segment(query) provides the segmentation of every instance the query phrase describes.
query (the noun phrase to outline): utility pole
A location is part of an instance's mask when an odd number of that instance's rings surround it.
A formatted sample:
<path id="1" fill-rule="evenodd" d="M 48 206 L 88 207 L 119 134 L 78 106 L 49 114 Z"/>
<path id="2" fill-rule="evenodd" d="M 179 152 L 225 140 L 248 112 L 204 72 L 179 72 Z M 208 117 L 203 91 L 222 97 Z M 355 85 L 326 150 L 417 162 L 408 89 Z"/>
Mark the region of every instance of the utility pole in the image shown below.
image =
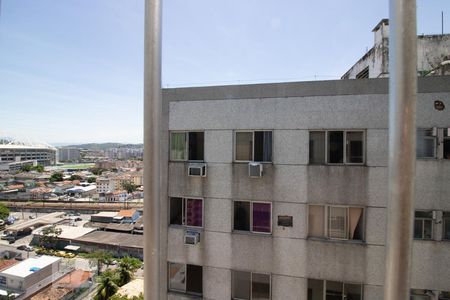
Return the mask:
<path id="1" fill-rule="evenodd" d="M 387 231 L 385 285 L 384 300 L 404 300 L 409 299 L 410 289 L 410 278 L 413 227 L 414 209 L 414 198 L 416 151 L 416 126 L 417 64 L 416 0 L 390 0 L 389 67 L 389 176 L 388 220 Z"/>
<path id="2" fill-rule="evenodd" d="M 144 72 L 144 185 L 145 189 L 144 200 L 144 292 L 144 300 L 160 300 L 160 291 L 160 202 L 160 146 L 162 105 L 161 82 L 161 38 L 162 0 L 147 0 L 145 1 Z"/>

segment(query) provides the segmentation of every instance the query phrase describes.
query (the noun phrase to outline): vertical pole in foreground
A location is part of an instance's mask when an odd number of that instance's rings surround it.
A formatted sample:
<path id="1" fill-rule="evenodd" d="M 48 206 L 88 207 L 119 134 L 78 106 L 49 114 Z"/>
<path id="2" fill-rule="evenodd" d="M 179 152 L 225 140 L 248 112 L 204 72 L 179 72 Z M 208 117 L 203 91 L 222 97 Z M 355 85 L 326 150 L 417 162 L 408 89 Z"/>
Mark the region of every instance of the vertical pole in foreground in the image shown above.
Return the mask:
<path id="1" fill-rule="evenodd" d="M 384 300 L 409 300 L 411 255 L 413 224 L 416 147 L 416 130 L 415 126 L 417 86 L 416 0 L 390 0 L 390 29 L 389 52 L 389 183 L 388 217 L 386 255 L 386 268 Z"/>
<path id="2" fill-rule="evenodd" d="M 145 190 L 144 197 L 144 294 L 145 300 L 159 300 L 159 295 L 160 237 L 160 220 L 159 216 L 160 210 L 160 138 L 162 106 L 161 83 L 161 19 L 162 13 L 161 0 L 145 0 L 145 4 L 144 69 L 144 186 Z"/>

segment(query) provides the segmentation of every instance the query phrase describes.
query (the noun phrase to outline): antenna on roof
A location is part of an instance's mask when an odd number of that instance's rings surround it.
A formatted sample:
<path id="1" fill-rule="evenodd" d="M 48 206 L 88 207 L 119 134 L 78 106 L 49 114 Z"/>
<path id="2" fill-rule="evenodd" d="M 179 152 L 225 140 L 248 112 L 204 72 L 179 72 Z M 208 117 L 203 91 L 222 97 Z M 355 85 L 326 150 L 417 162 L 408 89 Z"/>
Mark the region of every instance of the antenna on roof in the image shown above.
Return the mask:
<path id="1" fill-rule="evenodd" d="M 441 34 L 444 35 L 444 13 L 445 12 L 441 11 Z M 0 4 L 1 2 L 1 0 L 0 0 Z"/>

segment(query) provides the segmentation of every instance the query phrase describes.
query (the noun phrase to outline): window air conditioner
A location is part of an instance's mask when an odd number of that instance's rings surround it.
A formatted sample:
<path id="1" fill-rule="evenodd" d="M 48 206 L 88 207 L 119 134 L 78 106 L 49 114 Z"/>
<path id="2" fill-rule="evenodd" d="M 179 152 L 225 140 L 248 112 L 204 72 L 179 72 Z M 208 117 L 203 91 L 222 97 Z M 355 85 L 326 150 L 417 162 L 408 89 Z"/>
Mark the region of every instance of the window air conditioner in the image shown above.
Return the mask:
<path id="1" fill-rule="evenodd" d="M 199 243 L 200 241 L 200 233 L 195 231 L 191 231 L 187 230 L 185 233 L 184 240 L 184 244 L 189 245 L 195 245 Z"/>
<path id="2" fill-rule="evenodd" d="M 206 164 L 204 163 L 190 163 L 188 166 L 188 176 L 199 177 L 206 177 L 206 169 L 207 171 Z"/>
<path id="3" fill-rule="evenodd" d="M 262 177 L 263 173 L 263 166 L 261 163 L 257 162 L 250 162 L 249 165 L 249 177 L 255 178 L 259 178 Z"/>
<path id="4" fill-rule="evenodd" d="M 432 130 L 432 136 L 435 137 L 439 134 L 438 133 L 437 127 L 433 127 Z"/>

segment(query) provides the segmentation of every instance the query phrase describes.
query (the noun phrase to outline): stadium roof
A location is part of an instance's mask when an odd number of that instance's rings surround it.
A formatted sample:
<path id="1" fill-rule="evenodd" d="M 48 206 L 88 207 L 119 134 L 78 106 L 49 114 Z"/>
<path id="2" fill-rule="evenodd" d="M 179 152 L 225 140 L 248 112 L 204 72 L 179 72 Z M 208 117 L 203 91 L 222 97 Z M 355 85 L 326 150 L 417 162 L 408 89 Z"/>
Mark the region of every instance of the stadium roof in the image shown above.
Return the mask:
<path id="1" fill-rule="evenodd" d="M 0 149 L 44 149 L 55 150 L 56 152 L 56 148 L 44 142 L 40 142 L 24 141 L 20 140 L 10 137 L 1 137 L 0 135 Z"/>

